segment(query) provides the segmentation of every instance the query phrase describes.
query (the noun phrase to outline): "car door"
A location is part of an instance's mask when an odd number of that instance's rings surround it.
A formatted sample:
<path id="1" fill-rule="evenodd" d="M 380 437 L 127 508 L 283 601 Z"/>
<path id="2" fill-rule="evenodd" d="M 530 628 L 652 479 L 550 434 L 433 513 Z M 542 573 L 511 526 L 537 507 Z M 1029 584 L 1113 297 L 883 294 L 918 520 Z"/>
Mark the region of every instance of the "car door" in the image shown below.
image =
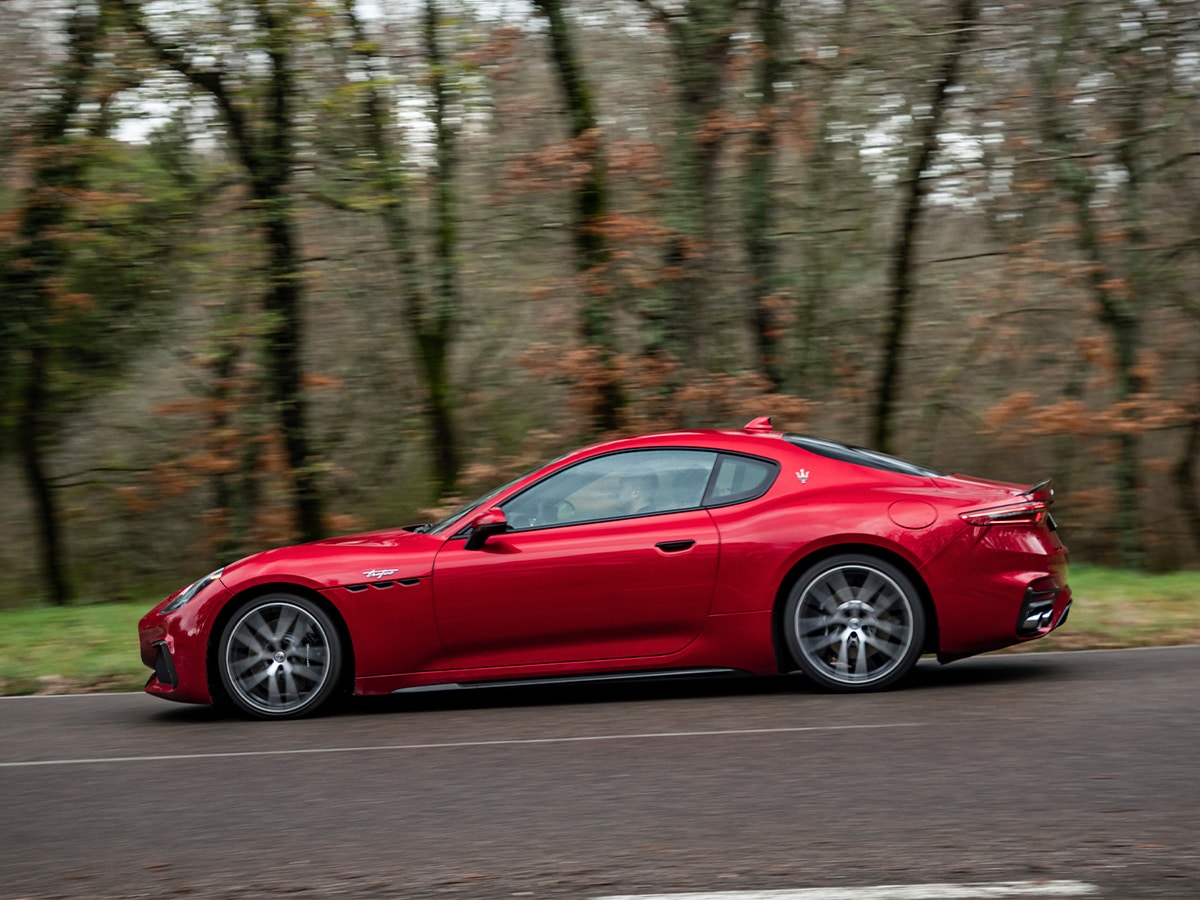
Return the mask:
<path id="1" fill-rule="evenodd" d="M 717 454 L 705 450 L 634 450 L 591 459 L 555 473 L 501 504 L 511 529 L 471 551 L 463 538 L 449 539 L 436 558 L 433 579 L 436 616 L 448 668 L 517 666 L 670 655 L 686 647 L 699 634 L 710 606 L 719 553 L 718 529 L 700 503 Z"/>

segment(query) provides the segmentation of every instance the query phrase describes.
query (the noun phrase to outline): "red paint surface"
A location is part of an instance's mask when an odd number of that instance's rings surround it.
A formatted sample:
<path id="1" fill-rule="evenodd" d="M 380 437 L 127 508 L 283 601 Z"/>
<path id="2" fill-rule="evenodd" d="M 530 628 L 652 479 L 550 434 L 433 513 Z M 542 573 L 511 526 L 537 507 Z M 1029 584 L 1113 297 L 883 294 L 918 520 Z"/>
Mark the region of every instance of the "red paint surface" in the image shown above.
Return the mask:
<path id="1" fill-rule="evenodd" d="M 962 521 L 960 513 L 1022 500 L 1023 486 L 952 476 L 928 477 L 869 468 L 810 453 L 771 431 L 696 431 L 631 438 L 581 450 L 532 473 L 481 504 L 476 514 L 497 508 L 543 478 L 588 459 L 643 448 L 698 448 L 772 460 L 779 471 L 765 494 L 742 502 L 599 521 L 571 522 L 494 535 L 479 550 L 468 550 L 463 532 L 472 515 L 440 535 L 393 529 L 268 551 L 227 566 L 221 579 L 174 613 L 149 612 L 140 624 L 141 658 L 153 668 L 156 641 L 166 642 L 180 678 L 174 689 L 151 678 L 146 691 L 171 700 L 212 702 L 210 657 L 220 627 L 242 599 L 269 590 L 299 591 L 323 602 L 344 626 L 354 663 L 354 686 L 358 693 L 380 693 L 418 685 L 700 666 L 735 668 L 762 675 L 792 668 L 791 660 L 778 658 L 772 620 L 792 578 L 819 554 L 851 551 L 877 554 L 907 569 L 928 599 L 935 622 L 936 652 L 944 661 L 1017 643 L 1016 620 L 1027 588 L 1040 579 L 1056 585 L 1055 622 L 1069 601 L 1066 549 L 1048 524 L 981 527 Z"/>

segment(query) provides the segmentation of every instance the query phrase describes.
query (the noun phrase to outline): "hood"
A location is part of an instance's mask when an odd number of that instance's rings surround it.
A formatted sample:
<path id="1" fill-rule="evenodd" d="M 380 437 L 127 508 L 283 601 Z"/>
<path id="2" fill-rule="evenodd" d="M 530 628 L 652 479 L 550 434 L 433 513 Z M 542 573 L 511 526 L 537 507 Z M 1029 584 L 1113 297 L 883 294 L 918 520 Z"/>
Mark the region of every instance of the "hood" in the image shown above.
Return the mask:
<path id="1" fill-rule="evenodd" d="M 323 547 L 327 546 L 342 547 L 360 546 L 365 547 L 395 547 L 413 538 L 419 534 L 406 528 L 390 528 L 380 530 L 324 539 L 299 546 L 316 547 Z"/>
<path id="2" fill-rule="evenodd" d="M 296 583 L 318 590 L 373 582 L 427 577 L 432 571 L 433 559 L 443 542 L 441 537 L 396 528 L 326 539 L 263 551 L 226 566 L 220 581 L 231 591 L 237 592 L 256 585 L 274 582 Z"/>

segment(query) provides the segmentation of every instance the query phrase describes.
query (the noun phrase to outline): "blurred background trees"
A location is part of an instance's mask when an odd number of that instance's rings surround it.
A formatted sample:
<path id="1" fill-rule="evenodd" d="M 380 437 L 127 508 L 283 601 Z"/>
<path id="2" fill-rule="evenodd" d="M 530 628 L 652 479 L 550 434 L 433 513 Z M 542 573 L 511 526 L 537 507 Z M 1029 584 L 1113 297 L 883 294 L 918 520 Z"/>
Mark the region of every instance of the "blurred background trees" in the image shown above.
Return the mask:
<path id="1" fill-rule="evenodd" d="M 1200 553 L 1200 132 L 1200 1 L 1128 0 L 980 4 L 971 0 L 371 0 L 11 0 L 0 6 L 0 546 L 0 605 L 147 596 L 252 549 L 336 531 L 417 521 L 565 448 L 606 434 L 694 425 L 737 426 L 762 413 L 788 428 L 876 446 L 940 467 L 1029 483 L 1053 475 L 1066 535 L 1076 558 L 1158 568 L 1194 565 Z"/>

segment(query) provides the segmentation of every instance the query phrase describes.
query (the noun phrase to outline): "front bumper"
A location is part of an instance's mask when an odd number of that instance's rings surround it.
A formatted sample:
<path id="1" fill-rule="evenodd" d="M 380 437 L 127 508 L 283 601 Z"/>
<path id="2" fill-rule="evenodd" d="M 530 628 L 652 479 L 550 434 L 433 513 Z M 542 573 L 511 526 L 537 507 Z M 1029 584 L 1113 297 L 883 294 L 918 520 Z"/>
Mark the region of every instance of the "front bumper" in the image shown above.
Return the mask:
<path id="1" fill-rule="evenodd" d="M 141 660 L 152 672 L 144 688 L 147 693 L 167 699 L 183 702 L 208 704 L 214 702 L 209 683 L 208 658 L 209 639 L 216 615 L 231 594 L 219 582 L 177 610 L 163 615 L 160 611 L 170 598 L 145 615 L 138 624 Z"/>

